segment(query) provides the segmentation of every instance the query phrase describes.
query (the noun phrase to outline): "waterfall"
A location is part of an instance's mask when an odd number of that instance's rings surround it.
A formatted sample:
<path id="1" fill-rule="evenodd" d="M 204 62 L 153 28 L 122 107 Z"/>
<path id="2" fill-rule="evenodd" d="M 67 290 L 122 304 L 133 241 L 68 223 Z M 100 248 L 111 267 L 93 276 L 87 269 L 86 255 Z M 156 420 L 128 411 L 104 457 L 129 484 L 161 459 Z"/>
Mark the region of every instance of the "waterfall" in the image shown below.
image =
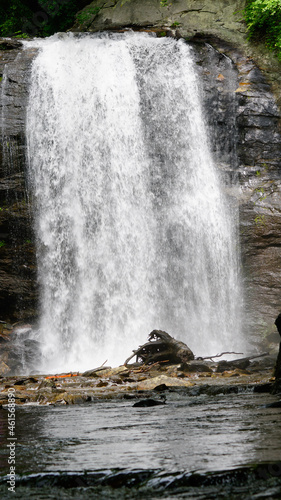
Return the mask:
<path id="1" fill-rule="evenodd" d="M 68 370 L 93 368 L 106 360 L 113 365 L 121 364 L 145 340 L 152 329 L 162 329 L 186 343 L 198 355 L 209 355 L 224 350 L 241 349 L 238 258 L 234 212 L 226 200 L 216 167 L 211 156 L 200 101 L 200 90 L 190 47 L 183 41 L 130 32 L 122 34 L 59 35 L 37 42 L 39 50 L 32 69 L 27 117 L 27 133 L 30 186 L 33 194 L 37 240 L 38 277 L 41 293 L 40 331 L 46 370 Z"/>

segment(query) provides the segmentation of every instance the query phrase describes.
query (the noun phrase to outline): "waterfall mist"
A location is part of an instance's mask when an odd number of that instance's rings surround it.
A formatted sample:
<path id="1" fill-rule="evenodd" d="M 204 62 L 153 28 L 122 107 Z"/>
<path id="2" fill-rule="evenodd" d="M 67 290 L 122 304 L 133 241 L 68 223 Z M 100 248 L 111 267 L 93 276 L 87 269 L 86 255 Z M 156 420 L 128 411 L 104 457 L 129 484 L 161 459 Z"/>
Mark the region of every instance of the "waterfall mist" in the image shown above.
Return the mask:
<path id="1" fill-rule="evenodd" d="M 124 34 L 101 34 L 83 36 L 59 35 L 38 42 L 39 52 L 33 63 L 27 117 L 27 132 L 30 182 L 34 200 L 37 241 L 38 276 L 41 292 L 41 316 L 39 329 L 43 348 L 44 370 L 81 370 L 98 366 L 106 360 L 112 365 L 124 362 L 131 352 L 146 340 L 148 333 L 155 328 L 165 330 L 188 345 L 196 355 L 210 355 L 225 350 L 241 349 L 240 314 L 239 258 L 237 248 L 235 212 L 227 202 L 210 152 L 200 101 L 200 91 L 192 57 L 192 50 L 184 41 L 128 32 Z"/>

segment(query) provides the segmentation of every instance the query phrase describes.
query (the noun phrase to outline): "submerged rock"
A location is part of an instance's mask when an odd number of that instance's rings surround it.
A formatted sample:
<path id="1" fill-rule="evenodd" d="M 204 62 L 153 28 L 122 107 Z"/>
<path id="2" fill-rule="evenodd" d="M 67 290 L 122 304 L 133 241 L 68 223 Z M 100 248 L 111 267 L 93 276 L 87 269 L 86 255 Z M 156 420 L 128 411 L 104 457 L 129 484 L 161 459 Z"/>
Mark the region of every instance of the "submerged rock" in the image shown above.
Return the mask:
<path id="1" fill-rule="evenodd" d="M 133 407 L 152 407 L 162 405 L 166 403 L 166 397 L 164 396 L 163 395 L 161 400 L 155 400 L 150 398 L 142 400 L 139 401 L 133 404 Z"/>

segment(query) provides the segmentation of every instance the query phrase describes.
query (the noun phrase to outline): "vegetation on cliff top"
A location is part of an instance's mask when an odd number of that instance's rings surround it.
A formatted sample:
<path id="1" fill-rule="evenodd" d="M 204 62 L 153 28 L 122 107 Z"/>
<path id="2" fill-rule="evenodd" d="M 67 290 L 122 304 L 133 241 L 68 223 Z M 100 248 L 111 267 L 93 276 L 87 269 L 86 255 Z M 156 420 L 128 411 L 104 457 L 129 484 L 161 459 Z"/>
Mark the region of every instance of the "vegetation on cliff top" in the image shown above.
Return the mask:
<path id="1" fill-rule="evenodd" d="M 74 23 L 78 11 L 90 3 L 90 0 L 1 0 L 0 11 L 0 36 L 49 36 L 58 31 L 64 31 L 70 28 Z M 246 0 L 246 5 L 243 15 L 248 28 L 249 39 L 263 41 L 269 49 L 275 51 L 281 61 L 281 0 Z M 174 0 L 159 0 L 160 5 L 164 8 L 172 4 Z M 128 0 L 123 0 L 124 5 Z"/>
<path id="2" fill-rule="evenodd" d="M 279 59 L 281 60 L 281 0 L 248 0 L 246 6 L 244 16 L 248 28 L 249 38 L 254 41 L 259 40 L 263 41 L 270 50 L 274 50 L 277 54 Z"/>
<path id="3" fill-rule="evenodd" d="M 90 0 L 1 0 L 0 11 L 0 36 L 40 36 L 42 37 L 49 36 L 59 31 L 64 31 L 70 28 L 74 24 L 76 13 L 90 2 Z"/>

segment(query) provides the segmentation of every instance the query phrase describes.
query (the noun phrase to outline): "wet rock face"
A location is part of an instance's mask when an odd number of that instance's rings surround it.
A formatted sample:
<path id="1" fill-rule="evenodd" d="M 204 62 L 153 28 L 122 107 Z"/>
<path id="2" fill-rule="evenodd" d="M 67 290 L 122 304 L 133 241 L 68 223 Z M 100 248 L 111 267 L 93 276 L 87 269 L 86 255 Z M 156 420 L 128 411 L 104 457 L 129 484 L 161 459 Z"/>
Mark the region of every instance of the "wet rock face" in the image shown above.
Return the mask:
<path id="1" fill-rule="evenodd" d="M 27 320 L 34 317 L 36 301 L 36 271 L 29 202 L 27 195 L 26 149 L 25 140 L 25 117 L 28 92 L 29 69 L 34 55 L 34 50 L 23 51 L 21 42 L 15 41 L 0 41 L 0 91 L 1 95 L 0 106 L 0 111 L 2 119 L 2 132 L 0 154 L 0 317 L 10 321 Z"/>
<path id="2" fill-rule="evenodd" d="M 274 320 L 280 308 L 281 276 L 280 248 L 281 242 L 281 200 L 280 196 L 281 188 L 281 164 L 280 113 L 268 88 L 257 68 L 251 68 L 244 80 L 246 84 L 250 83 L 248 90 L 240 94 L 238 105 L 237 121 L 239 134 L 238 141 L 238 153 L 240 161 L 239 175 L 241 188 L 240 205 L 240 234 L 242 249 L 242 261 L 244 272 L 245 285 L 247 292 L 245 299 L 247 308 L 251 313 L 251 324 L 260 325 L 261 330 L 266 325 L 269 330 L 274 332 Z"/>
<path id="3" fill-rule="evenodd" d="M 270 87 L 260 69 L 240 51 L 219 39 L 197 36 L 191 42 L 203 92 L 205 115 L 208 125 L 211 147 L 233 209 L 238 211 L 242 270 L 242 276 L 245 293 L 243 298 L 245 309 L 245 331 L 254 333 L 275 331 L 274 320 L 280 308 L 281 284 L 281 262 L 280 257 L 281 235 L 281 154 L 280 113 Z"/>
<path id="4" fill-rule="evenodd" d="M 32 338 L 32 330 L 30 325 L 19 325 L 14 326 L 0 321 L 0 377 L 8 375 L 30 372 L 40 365 L 40 345 L 38 341 Z"/>
<path id="5" fill-rule="evenodd" d="M 191 41 L 200 84 L 203 89 L 202 95 L 212 151 L 234 209 L 239 211 L 239 224 L 243 280 L 245 285 L 245 305 L 248 331 L 274 330 L 274 320 L 280 308 L 281 263 L 280 259 L 281 233 L 281 183 L 280 160 L 281 154 L 280 113 L 270 87 L 263 73 L 249 57 L 232 45 L 212 35 L 198 34 Z M 0 46 L 1 112 L 3 119 L 2 147 L 0 153 L 0 318 L 12 321 L 29 321 L 36 316 L 37 306 L 36 269 L 30 200 L 27 196 L 28 180 L 26 164 L 25 117 L 30 66 L 36 50 L 23 50 L 12 42 L 10 46 Z M 91 29 L 99 26 L 94 19 Z"/>

